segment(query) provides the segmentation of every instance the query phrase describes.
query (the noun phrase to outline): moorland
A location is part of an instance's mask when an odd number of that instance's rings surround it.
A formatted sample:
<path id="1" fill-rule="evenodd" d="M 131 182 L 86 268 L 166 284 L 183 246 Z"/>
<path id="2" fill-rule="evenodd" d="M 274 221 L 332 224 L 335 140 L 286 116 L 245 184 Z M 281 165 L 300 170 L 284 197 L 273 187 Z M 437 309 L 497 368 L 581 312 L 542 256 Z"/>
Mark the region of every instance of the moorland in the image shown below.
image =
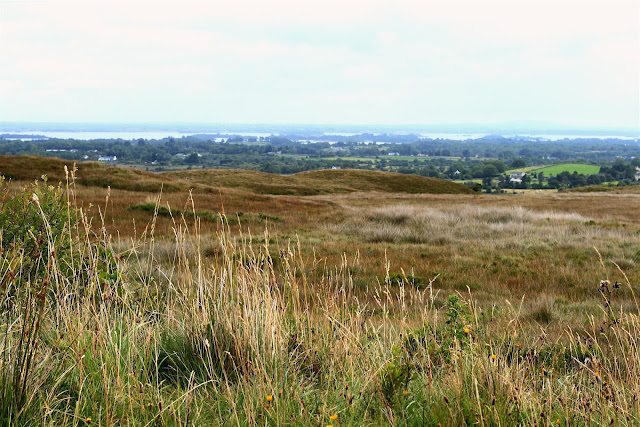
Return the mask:
<path id="1" fill-rule="evenodd" d="M 261 425 L 639 425 L 640 308 L 636 299 L 640 274 L 640 187 L 586 187 L 587 191 L 549 191 L 521 194 L 481 194 L 459 184 L 434 178 L 372 170 L 321 170 L 282 175 L 254 171 L 196 169 L 159 173 L 51 158 L 0 156 L 2 187 L 0 285 L 2 312 L 0 336 L 0 407 L 2 424 Z"/>

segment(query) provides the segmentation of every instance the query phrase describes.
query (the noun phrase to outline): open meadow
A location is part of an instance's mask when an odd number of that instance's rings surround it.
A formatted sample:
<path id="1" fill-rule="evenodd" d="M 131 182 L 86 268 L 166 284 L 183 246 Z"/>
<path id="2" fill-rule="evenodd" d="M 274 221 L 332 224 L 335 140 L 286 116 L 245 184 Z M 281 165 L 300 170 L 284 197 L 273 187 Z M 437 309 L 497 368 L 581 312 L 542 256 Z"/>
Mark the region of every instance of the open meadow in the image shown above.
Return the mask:
<path id="1" fill-rule="evenodd" d="M 0 280 L 0 425 L 436 425 L 640 425 L 640 308 L 638 301 L 640 271 L 640 193 L 633 189 L 603 192 L 552 192 L 492 195 L 475 193 L 464 186 L 436 179 L 372 171 L 324 170 L 286 176 L 247 171 L 185 171 L 156 174 L 89 163 L 74 165 L 53 159 L 0 156 L 0 173 L 7 178 L 2 184 Z"/>

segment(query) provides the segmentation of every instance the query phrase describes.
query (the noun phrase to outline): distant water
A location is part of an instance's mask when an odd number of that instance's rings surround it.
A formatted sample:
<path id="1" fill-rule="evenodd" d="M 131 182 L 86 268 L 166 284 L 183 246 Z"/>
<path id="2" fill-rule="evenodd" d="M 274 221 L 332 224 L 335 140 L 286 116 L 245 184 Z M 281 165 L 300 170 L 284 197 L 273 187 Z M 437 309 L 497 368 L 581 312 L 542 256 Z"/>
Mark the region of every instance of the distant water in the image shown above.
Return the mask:
<path id="1" fill-rule="evenodd" d="M 4 133 L 18 135 L 42 135 L 50 138 L 86 140 L 99 139 L 112 139 L 135 140 L 142 138 L 147 140 L 154 139 L 161 139 L 170 137 L 177 138 L 194 134 L 192 133 L 185 133 L 164 131 L 140 132 L 94 132 L 54 131 L 44 131 L 35 129 L 28 131 L 21 131 L 17 132 L 0 130 L 0 134 Z"/>
<path id="2" fill-rule="evenodd" d="M 0 129 L 0 134 L 4 133 L 16 135 L 41 135 L 51 138 L 84 140 L 101 139 L 111 139 L 134 140 L 143 139 L 147 140 L 169 138 L 180 138 L 197 134 L 204 134 L 213 132 L 195 132 L 153 131 L 127 131 L 123 132 L 107 131 L 45 131 L 36 129 L 27 131 L 13 131 Z M 511 134 L 502 136 L 510 138 L 526 138 L 552 141 L 566 139 L 592 138 L 597 139 L 616 139 L 634 141 L 638 139 L 637 137 L 625 136 L 587 135 L 532 134 Z M 442 133 L 420 133 L 419 137 L 424 138 L 458 140 L 462 141 L 484 137 L 488 134 Z M 218 134 L 235 135 L 241 135 L 247 137 L 266 137 L 278 134 L 254 132 L 236 132 L 222 131 Z M 340 133 L 332 132 L 325 134 L 329 137 L 341 136 L 346 137 L 357 135 L 359 133 Z M 323 141 L 322 137 L 317 137 L 309 142 L 316 142 Z M 23 140 L 31 140 L 34 138 L 26 138 Z"/>

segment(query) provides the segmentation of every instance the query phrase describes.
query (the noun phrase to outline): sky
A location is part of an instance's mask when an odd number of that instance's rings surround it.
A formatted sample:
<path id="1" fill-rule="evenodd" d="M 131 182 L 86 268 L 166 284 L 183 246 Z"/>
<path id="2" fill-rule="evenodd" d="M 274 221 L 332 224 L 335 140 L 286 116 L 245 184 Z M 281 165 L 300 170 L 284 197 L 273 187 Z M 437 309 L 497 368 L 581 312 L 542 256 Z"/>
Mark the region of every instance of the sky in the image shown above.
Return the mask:
<path id="1" fill-rule="evenodd" d="M 436 124 L 535 121 L 586 127 L 640 127 L 640 0 L 365 0 L 309 0 L 111 1 L 0 0 L 0 121 L 268 123 L 363 124 Z"/>

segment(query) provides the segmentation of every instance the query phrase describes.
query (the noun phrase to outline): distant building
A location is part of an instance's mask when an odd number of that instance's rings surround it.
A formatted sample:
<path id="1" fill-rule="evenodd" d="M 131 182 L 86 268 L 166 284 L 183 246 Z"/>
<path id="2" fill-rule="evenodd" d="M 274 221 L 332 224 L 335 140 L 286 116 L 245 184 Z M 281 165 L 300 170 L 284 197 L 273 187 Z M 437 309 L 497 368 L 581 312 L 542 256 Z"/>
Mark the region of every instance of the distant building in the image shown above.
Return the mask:
<path id="1" fill-rule="evenodd" d="M 98 161 L 105 162 L 114 162 L 117 160 L 117 156 L 100 156 L 98 159 Z"/>
<path id="2" fill-rule="evenodd" d="M 640 167 L 636 167 L 635 179 L 636 181 L 640 181 Z"/>
<path id="3" fill-rule="evenodd" d="M 389 152 L 388 155 L 391 156 L 398 156 L 401 155 L 397 152 Z"/>
<path id="4" fill-rule="evenodd" d="M 333 171 L 334 170 L 338 170 L 342 168 L 339 166 L 332 166 Z"/>
<path id="5" fill-rule="evenodd" d="M 522 182 L 522 178 L 527 174 L 524 172 L 514 172 L 510 173 L 510 182 L 520 183 Z"/>

